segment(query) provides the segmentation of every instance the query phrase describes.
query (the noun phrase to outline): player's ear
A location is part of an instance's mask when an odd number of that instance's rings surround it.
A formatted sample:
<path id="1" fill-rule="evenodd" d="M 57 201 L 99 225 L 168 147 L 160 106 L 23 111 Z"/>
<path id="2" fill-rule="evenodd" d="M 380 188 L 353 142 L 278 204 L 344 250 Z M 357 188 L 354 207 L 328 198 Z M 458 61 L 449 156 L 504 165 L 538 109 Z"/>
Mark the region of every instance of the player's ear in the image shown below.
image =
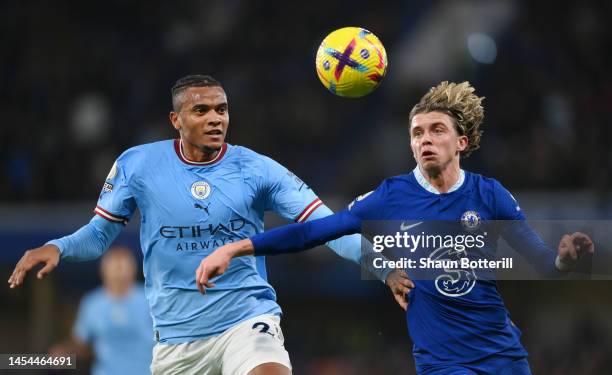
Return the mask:
<path id="1" fill-rule="evenodd" d="M 460 136 L 457 141 L 458 151 L 463 151 L 467 148 L 468 144 L 468 137 L 464 135 L 465 136 Z"/>
<path id="2" fill-rule="evenodd" d="M 178 113 L 174 111 L 171 111 L 169 115 L 169 118 L 171 123 L 176 130 L 180 130 L 181 126 L 180 121 L 180 117 Z"/>

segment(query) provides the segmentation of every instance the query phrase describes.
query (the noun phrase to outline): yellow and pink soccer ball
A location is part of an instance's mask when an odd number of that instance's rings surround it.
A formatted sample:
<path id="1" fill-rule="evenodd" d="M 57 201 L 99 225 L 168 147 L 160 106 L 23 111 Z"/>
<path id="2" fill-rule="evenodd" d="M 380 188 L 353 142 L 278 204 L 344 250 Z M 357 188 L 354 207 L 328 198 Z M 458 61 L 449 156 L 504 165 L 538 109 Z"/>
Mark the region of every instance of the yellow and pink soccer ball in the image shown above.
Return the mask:
<path id="1" fill-rule="evenodd" d="M 342 97 L 357 98 L 369 94 L 379 86 L 386 73 L 387 65 L 387 55 L 384 47 L 378 38 L 369 31 L 358 27 L 346 27 L 334 31 L 325 38 L 318 49 L 316 57 L 316 70 L 321 83 L 331 92 Z"/>

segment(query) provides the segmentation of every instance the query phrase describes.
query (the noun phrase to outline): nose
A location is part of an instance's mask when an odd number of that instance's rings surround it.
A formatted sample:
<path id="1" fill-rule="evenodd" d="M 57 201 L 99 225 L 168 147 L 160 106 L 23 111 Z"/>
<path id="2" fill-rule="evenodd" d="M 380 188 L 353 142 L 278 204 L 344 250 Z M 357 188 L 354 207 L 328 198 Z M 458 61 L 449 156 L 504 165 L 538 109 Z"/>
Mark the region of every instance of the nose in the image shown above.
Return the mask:
<path id="1" fill-rule="evenodd" d="M 430 132 L 424 132 L 424 133 L 421 138 L 421 145 L 431 145 L 432 143 L 431 137 L 429 133 Z"/>
<path id="2" fill-rule="evenodd" d="M 216 114 L 212 114 L 207 120 L 207 124 L 214 127 L 221 126 L 222 122 L 220 117 Z"/>

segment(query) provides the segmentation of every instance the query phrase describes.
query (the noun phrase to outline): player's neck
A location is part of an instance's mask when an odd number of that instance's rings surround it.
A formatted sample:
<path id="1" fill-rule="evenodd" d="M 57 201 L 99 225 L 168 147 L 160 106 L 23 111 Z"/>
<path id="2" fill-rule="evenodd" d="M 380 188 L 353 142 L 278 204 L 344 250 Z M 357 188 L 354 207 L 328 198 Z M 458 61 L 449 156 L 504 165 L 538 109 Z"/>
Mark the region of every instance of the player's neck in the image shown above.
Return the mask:
<path id="1" fill-rule="evenodd" d="M 219 154 L 220 150 L 216 150 L 204 149 L 194 146 L 187 142 L 181 141 L 181 146 L 183 155 L 188 161 L 195 162 L 206 162 L 212 160 Z"/>
<path id="2" fill-rule="evenodd" d="M 107 284 L 109 285 L 105 285 L 105 289 L 108 294 L 112 297 L 115 298 L 119 298 L 123 297 L 128 294 L 131 290 L 132 288 L 132 284 L 119 284 L 121 285 Z"/>
<path id="3" fill-rule="evenodd" d="M 418 167 L 425 180 L 440 193 L 446 193 L 458 182 L 460 177 L 461 171 L 460 167 L 458 163 L 451 163 L 443 168 L 439 169 L 424 170 L 421 166 Z"/>

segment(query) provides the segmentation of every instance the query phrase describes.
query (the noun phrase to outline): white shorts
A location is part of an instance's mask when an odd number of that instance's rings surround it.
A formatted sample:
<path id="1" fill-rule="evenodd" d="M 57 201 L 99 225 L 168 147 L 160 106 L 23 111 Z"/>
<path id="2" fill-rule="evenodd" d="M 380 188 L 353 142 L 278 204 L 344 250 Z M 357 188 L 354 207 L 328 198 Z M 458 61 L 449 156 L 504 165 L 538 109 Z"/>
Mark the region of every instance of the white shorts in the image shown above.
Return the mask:
<path id="1" fill-rule="evenodd" d="M 261 315 L 242 322 L 215 337 L 179 344 L 158 344 L 154 347 L 151 369 L 152 375 L 163 374 L 169 374 L 244 375 L 259 365 L 266 363 L 278 363 L 292 369 L 288 353 L 284 347 L 284 338 L 280 326 L 280 317 L 273 315 Z"/>

